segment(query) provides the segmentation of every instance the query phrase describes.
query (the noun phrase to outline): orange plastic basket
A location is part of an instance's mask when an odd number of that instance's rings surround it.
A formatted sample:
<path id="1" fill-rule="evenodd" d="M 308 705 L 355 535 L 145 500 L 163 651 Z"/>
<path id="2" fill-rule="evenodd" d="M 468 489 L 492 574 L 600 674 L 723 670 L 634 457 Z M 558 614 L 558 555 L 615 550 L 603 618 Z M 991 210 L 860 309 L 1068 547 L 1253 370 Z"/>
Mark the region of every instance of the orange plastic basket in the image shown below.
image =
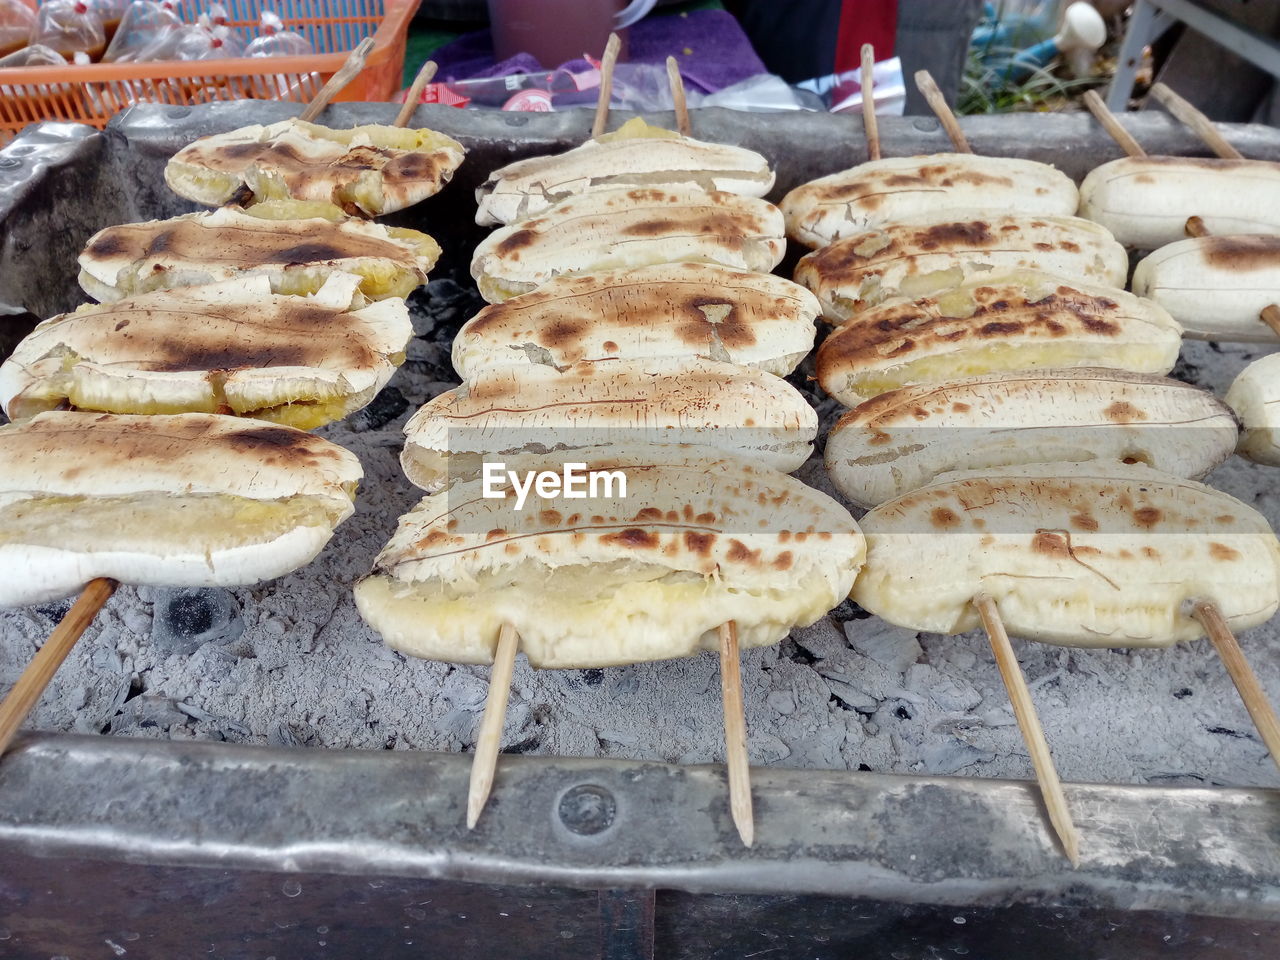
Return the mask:
<path id="1" fill-rule="evenodd" d="M 132 104 L 146 102 L 186 105 L 214 100 L 255 99 L 309 101 L 341 65 L 349 51 L 368 35 L 376 41 L 362 72 L 334 99 L 346 101 L 387 101 L 400 89 L 408 23 L 418 0 L 221 0 L 228 11 L 228 23 L 246 39 L 255 34 L 260 13 L 269 6 L 289 27 L 307 36 L 318 53 L 312 56 L 75 65 L 0 69 L 0 147 L 30 123 L 47 120 L 80 122 L 102 128 L 113 114 Z M 193 23 L 213 0 L 182 0 L 177 6 L 184 22 Z"/>

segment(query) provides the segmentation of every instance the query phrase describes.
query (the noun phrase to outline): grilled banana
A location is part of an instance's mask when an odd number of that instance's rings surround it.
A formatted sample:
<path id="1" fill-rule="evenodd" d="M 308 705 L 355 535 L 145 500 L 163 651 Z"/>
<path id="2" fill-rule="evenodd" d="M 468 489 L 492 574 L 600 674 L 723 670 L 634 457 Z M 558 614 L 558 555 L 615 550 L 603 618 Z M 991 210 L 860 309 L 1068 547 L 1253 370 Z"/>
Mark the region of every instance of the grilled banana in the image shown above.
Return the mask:
<path id="1" fill-rule="evenodd" d="M 817 295 L 829 322 L 841 323 L 860 312 L 894 297 L 924 297 L 965 283 L 1012 270 L 1036 270 L 1075 281 L 1123 287 L 1128 268 L 1127 254 L 1106 230 L 1088 221 L 1075 218 L 1002 216 L 964 221 L 899 223 L 847 238 L 800 259 L 794 278 Z"/>
<path id="2" fill-rule="evenodd" d="M 1231 235 L 1185 239 L 1159 248 L 1139 262 L 1133 275 L 1132 291 L 1161 305 L 1184 326 L 1184 335 L 1196 339 L 1253 342 L 1274 342 L 1277 334 L 1259 317 L 1264 308 L 1280 301 L 1280 236 L 1252 235 Z"/>
<path id="3" fill-rule="evenodd" d="M 1226 401 L 1241 419 L 1243 430 L 1238 450 L 1241 455 L 1258 463 L 1280 466 L 1280 354 L 1271 354 L 1255 361 L 1244 368 L 1236 378 L 1226 396 Z"/>
<path id="4" fill-rule="evenodd" d="M 1171 474 L 1199 479 L 1234 452 L 1238 431 L 1232 411 L 1209 392 L 1178 381 L 1110 369 L 1082 368 L 1013 373 L 997 373 L 895 390 L 865 402 L 842 417 L 829 434 L 825 450 L 827 468 L 835 485 L 853 502 L 870 507 L 924 485 L 942 473 L 1035 463 L 1101 461 L 1140 462 Z"/>
<path id="5" fill-rule="evenodd" d="M 876 160 L 804 184 L 788 193 L 780 205 L 786 219 L 788 236 L 809 247 L 818 248 L 887 224 L 928 215 L 935 220 L 1008 213 L 1062 217 L 1074 215 L 1078 205 L 1078 190 L 1070 178 L 1047 164 L 1021 159 L 947 153 Z"/>
<path id="6" fill-rule="evenodd" d="M 860 521 L 867 539 L 868 559 L 852 591 L 854 601 L 893 624 L 943 635 L 967 631 L 980 625 L 971 600 L 979 593 L 994 598 L 1010 633 L 1048 643 L 1092 647 L 1160 647 L 1205 635 L 1185 607 L 1188 600 L 1207 600 L 1216 604 L 1233 630 L 1243 630 L 1270 619 L 1280 601 L 1280 544 L 1263 516 L 1234 498 L 1193 481 L 1169 476 L 1143 466 L 1098 462 L 1034 465 L 944 476 L 933 484 L 876 507 Z"/>
<path id="7" fill-rule="evenodd" d="M 1280 233 L 1280 162 L 1157 156 L 1117 159 L 1091 170 L 1080 187 L 1080 215 L 1102 224 L 1124 245 L 1148 251 L 1184 238 L 1186 221 L 1193 216 L 1201 217 L 1210 234 Z"/>
<path id="8" fill-rule="evenodd" d="M 1162 308 L 1118 289 L 1090 286 L 1028 271 L 971 282 L 940 295 L 888 302 L 862 313 L 832 333 L 817 351 L 816 374 L 825 391 L 851 407 L 887 391 L 915 384 L 938 383 L 977 374 L 1086 366 L 1107 366 L 1139 373 L 1164 374 L 1174 367 L 1181 343 L 1181 328 Z"/>

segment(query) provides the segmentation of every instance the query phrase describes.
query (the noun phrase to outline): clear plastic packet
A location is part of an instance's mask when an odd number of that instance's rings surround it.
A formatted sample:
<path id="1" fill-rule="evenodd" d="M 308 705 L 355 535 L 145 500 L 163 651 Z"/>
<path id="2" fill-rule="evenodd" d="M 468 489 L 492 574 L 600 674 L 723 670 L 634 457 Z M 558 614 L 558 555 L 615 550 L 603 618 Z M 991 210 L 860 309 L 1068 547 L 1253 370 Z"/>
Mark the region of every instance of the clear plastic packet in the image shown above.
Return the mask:
<path id="1" fill-rule="evenodd" d="M 183 25 L 181 19 L 171 4 L 163 4 L 150 0 L 134 0 L 126 9 L 118 29 L 103 57 L 103 61 L 124 63 L 145 60 L 161 59 L 146 53 L 164 48 Z"/>
<path id="2" fill-rule="evenodd" d="M 139 56 L 138 60 L 176 60 L 191 61 L 233 58 L 243 56 L 243 43 L 227 26 L 211 26 L 205 16 L 201 15 L 198 24 L 184 25 L 166 35 L 156 43 L 144 49 Z"/>
<path id="3" fill-rule="evenodd" d="M 5 56 L 0 58 L 0 69 L 12 67 L 59 66 L 65 66 L 66 58 L 52 48 L 39 44 L 33 44 L 14 51 Z M 6 89 L 0 86 L 0 90 Z"/>
<path id="4" fill-rule="evenodd" d="M 0 58 L 5 58 L 27 46 L 35 25 L 35 11 L 18 0 L 0 0 Z"/>
<path id="5" fill-rule="evenodd" d="M 105 51 L 106 41 L 102 21 L 98 14 L 89 8 L 86 0 L 50 0 L 38 8 L 35 26 L 31 36 L 31 42 L 49 47 L 69 59 L 78 51 L 86 52 L 92 61 L 100 60 Z"/>
<path id="6" fill-rule="evenodd" d="M 305 56 L 314 55 L 315 51 L 310 41 L 296 31 L 286 29 L 280 17 L 270 10 L 262 12 L 258 35 L 246 47 L 244 55 L 251 58 Z M 315 92 L 320 86 L 320 77 L 311 72 L 309 85 L 304 86 L 303 78 L 296 74 L 279 74 L 253 77 L 250 84 L 250 91 L 253 98 L 286 100 L 308 98 L 299 94 L 308 89 Z"/>
<path id="7" fill-rule="evenodd" d="M 823 104 L 832 112 L 850 112 L 861 111 L 862 100 L 861 75 L 859 70 L 853 70 L 838 74 L 831 74 L 805 81 L 798 85 L 800 89 L 816 94 L 821 98 Z M 875 63 L 873 70 L 873 97 L 876 115 L 902 115 L 905 105 L 906 89 L 900 58 L 894 57 Z"/>
<path id="8" fill-rule="evenodd" d="M 103 25 L 104 32 L 108 46 L 109 46 L 122 21 L 125 12 L 129 4 L 129 0 L 84 0 L 89 9 L 98 15 Z"/>
<path id="9" fill-rule="evenodd" d="M 283 21 L 273 11 L 264 11 L 261 17 L 258 36 L 251 41 L 246 47 L 244 55 L 248 57 L 293 56 L 313 55 L 315 51 L 310 41 L 296 31 L 285 29 Z"/>
<path id="10" fill-rule="evenodd" d="M 205 15 L 201 15 L 200 21 L 196 26 L 187 28 L 174 48 L 174 59 L 191 61 L 235 58 L 244 56 L 244 42 L 225 25 L 212 25 Z"/>
<path id="11" fill-rule="evenodd" d="M 0 85 L 0 100 L 4 101 L 7 107 L 19 116 L 26 116 L 34 121 L 41 118 L 45 111 L 45 105 L 50 96 L 74 96 L 75 92 L 70 84 L 61 83 L 57 84 L 25 84 L 16 88 L 8 85 Z M 65 69 L 68 62 L 63 55 L 50 47 L 33 43 L 0 58 L 0 69 L 11 68 L 55 66 Z"/>

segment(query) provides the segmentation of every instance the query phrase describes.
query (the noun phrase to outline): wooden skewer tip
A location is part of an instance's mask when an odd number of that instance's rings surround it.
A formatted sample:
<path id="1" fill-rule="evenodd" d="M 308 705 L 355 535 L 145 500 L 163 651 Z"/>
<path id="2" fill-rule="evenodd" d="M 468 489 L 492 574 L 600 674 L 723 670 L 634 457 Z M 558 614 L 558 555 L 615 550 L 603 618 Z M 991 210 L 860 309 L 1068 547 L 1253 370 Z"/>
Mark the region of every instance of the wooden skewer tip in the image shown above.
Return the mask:
<path id="1" fill-rule="evenodd" d="M 980 594 L 972 600 L 987 634 L 1033 765 L 1050 820 L 1068 859 L 1074 868 L 1079 865 L 1079 838 L 1041 725 L 1024 676 L 1015 655 L 995 600 L 988 595 Z"/>
<path id="2" fill-rule="evenodd" d="M 1159 102 L 1180 122 L 1192 130 L 1219 158 L 1236 160 L 1245 159 L 1243 155 L 1224 138 L 1210 118 L 1162 82 L 1157 82 L 1151 89 L 1152 96 Z"/>
<path id="3" fill-rule="evenodd" d="M 393 125 L 397 127 L 406 127 L 419 104 L 422 92 L 435 76 L 438 67 L 434 60 L 427 60 L 420 69 L 406 94 L 405 101 L 397 115 Z"/>
<path id="4" fill-rule="evenodd" d="M 299 119 L 308 122 L 314 120 L 328 105 L 331 100 L 361 72 L 369 53 L 374 45 L 374 38 L 366 37 L 351 51 L 346 60 L 303 111 Z"/>
<path id="5" fill-rule="evenodd" d="M 874 69 L 875 57 L 873 45 L 868 43 L 861 47 L 861 80 L 862 112 L 869 159 L 874 161 L 881 159 L 881 149 L 874 100 Z"/>
<path id="6" fill-rule="evenodd" d="M 89 582 L 66 615 L 53 631 L 0 704 L 0 757 L 7 750 L 22 723 L 34 708 L 45 689 L 80 637 L 118 587 L 118 582 L 100 577 Z"/>
<path id="7" fill-rule="evenodd" d="M 1280 720 L 1238 642 L 1218 607 L 1210 601 L 1201 600 L 1192 602 L 1188 611 L 1206 631 L 1235 686 L 1263 742 L 1275 763 L 1280 767 Z"/>
<path id="8" fill-rule="evenodd" d="M 490 796 L 495 774 L 519 637 L 514 627 L 505 623 L 501 628 L 490 673 L 489 689 L 475 748 L 470 775 L 467 809 L 467 828 L 473 830 Z"/>
<path id="9" fill-rule="evenodd" d="M 915 83 L 946 132 L 956 151 L 962 153 L 973 153 L 972 148 L 960 127 L 958 121 L 932 76 L 928 70 L 918 70 L 914 76 Z"/>
<path id="10" fill-rule="evenodd" d="M 721 672 L 728 781 L 731 814 L 744 846 L 751 847 L 754 841 L 754 824 L 744 710 L 742 696 L 739 647 L 736 621 L 728 621 L 719 628 Z"/>
<path id="11" fill-rule="evenodd" d="M 1139 158 L 1147 156 L 1145 151 L 1133 136 L 1121 125 L 1116 117 L 1108 108 L 1096 90 L 1089 90 L 1083 96 L 1083 101 L 1094 117 L 1129 157 Z"/>
<path id="12" fill-rule="evenodd" d="M 620 48 L 620 39 L 617 33 L 611 33 L 601 60 L 601 73 L 596 112 L 592 129 L 592 137 L 597 138 L 604 133 L 607 121 L 612 90 L 612 78 Z"/>
<path id="13" fill-rule="evenodd" d="M 668 56 L 666 62 L 669 84 L 672 96 L 678 131 L 681 135 L 686 137 L 691 135 L 691 123 L 684 84 L 681 76 L 677 59 L 673 56 Z"/>

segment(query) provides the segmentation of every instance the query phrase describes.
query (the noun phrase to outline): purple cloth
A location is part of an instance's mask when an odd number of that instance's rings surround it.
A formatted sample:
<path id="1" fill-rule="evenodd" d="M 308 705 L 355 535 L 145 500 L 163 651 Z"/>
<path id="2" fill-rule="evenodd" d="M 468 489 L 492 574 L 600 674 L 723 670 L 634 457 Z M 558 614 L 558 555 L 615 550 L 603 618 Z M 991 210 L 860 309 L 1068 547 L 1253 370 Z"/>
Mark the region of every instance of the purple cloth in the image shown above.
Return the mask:
<path id="1" fill-rule="evenodd" d="M 668 55 L 676 56 L 683 77 L 690 88 L 710 93 L 767 71 L 735 18 L 724 10 L 693 11 L 685 15 L 652 15 L 629 28 L 629 63 L 663 64 Z M 463 35 L 439 49 L 432 55 L 439 67 L 438 79 L 447 82 L 469 79 L 541 72 L 547 69 L 531 55 L 522 53 L 501 62 L 495 62 L 492 40 L 488 30 Z M 578 72 L 590 69 L 584 60 L 576 60 L 562 66 Z"/>

